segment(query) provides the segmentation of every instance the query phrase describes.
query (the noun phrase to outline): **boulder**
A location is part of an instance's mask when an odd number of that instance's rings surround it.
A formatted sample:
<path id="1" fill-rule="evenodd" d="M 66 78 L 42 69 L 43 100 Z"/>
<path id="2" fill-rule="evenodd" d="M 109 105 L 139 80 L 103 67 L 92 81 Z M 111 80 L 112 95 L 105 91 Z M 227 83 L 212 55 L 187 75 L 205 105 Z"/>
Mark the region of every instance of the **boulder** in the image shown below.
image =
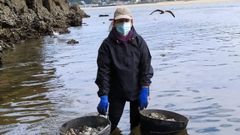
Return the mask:
<path id="1" fill-rule="evenodd" d="M 77 5 L 70 5 L 68 0 L 0 0 L 0 43 L 0 47 L 2 48 L 1 52 L 8 48 L 8 46 L 11 47 L 15 43 L 30 38 L 39 38 L 40 36 L 49 35 L 53 34 L 53 30 L 60 33 L 68 33 L 68 26 L 78 26 L 82 25 L 82 18 L 86 17 L 90 17 Z M 0 58 L 1 60 L 2 53 L 0 53 Z"/>
<path id="2" fill-rule="evenodd" d="M 67 44 L 78 44 L 79 42 L 79 41 L 72 39 L 70 40 L 69 41 L 68 39 Z"/>

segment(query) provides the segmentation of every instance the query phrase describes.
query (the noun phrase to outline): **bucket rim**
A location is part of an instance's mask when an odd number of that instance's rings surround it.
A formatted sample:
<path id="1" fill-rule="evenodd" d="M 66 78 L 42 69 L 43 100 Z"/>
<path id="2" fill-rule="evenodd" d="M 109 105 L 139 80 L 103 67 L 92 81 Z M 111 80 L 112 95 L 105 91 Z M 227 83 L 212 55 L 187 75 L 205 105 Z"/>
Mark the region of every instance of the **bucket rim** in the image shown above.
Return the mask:
<path id="1" fill-rule="evenodd" d="M 106 131 L 109 127 L 110 129 L 111 124 L 110 120 L 107 118 L 103 116 L 99 115 L 85 115 L 83 116 L 77 117 L 69 120 L 65 122 L 59 127 L 59 131 L 60 135 L 65 135 L 65 133 L 68 129 L 72 128 L 70 127 L 67 128 L 66 126 L 67 124 L 72 122 L 78 119 L 91 117 L 104 119 L 105 121 L 106 119 L 107 123 L 102 130 L 97 133 L 100 134 L 104 133 L 104 131 Z"/>
<path id="2" fill-rule="evenodd" d="M 149 117 L 148 117 L 142 113 L 147 112 L 153 111 L 154 113 L 154 111 L 159 112 L 164 112 L 176 115 L 177 116 L 179 116 L 183 118 L 185 120 L 171 121 L 167 121 L 167 122 L 172 123 L 188 123 L 189 121 L 189 119 L 185 116 L 181 114 L 171 111 L 160 109 L 145 109 L 140 111 L 140 116 L 148 119 L 161 121 L 165 121 L 166 122 L 166 120 L 156 119 Z"/>

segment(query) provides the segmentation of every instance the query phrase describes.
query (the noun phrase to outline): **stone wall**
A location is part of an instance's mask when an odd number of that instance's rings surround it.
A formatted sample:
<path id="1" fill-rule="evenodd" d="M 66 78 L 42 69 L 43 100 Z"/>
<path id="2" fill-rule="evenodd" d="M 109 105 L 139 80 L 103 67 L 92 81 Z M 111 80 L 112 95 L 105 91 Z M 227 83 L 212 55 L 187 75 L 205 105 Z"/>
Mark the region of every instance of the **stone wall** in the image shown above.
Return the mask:
<path id="1" fill-rule="evenodd" d="M 68 32 L 67 28 L 70 26 L 80 26 L 82 22 L 82 18 L 89 17 L 84 11 L 80 9 L 80 7 L 76 5 L 69 6 L 68 0 L 0 0 L 0 62 L 2 55 L 2 51 L 6 49 L 14 46 L 14 44 L 20 41 L 31 38 L 38 38 L 44 35 L 49 35 L 53 33 L 53 31 L 57 31 L 61 33 Z"/>

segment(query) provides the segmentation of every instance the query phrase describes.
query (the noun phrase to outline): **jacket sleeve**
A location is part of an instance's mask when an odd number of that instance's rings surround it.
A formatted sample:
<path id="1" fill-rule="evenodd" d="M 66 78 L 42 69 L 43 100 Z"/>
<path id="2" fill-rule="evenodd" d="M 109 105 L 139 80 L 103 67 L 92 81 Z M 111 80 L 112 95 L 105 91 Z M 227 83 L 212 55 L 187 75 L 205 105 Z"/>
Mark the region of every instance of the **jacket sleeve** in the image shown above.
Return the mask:
<path id="1" fill-rule="evenodd" d="M 99 97 L 104 95 L 108 95 L 109 91 L 110 83 L 109 85 L 110 77 L 110 57 L 109 53 L 110 54 L 109 50 L 104 42 L 103 42 L 98 51 L 97 64 L 98 67 L 96 80 L 95 82 L 97 85 L 99 89 L 98 92 L 97 91 Z"/>
<path id="2" fill-rule="evenodd" d="M 141 36 L 140 38 L 140 49 L 141 53 L 140 62 L 140 82 L 141 86 L 149 86 L 151 83 L 151 79 L 153 76 L 153 69 L 151 65 L 151 55 L 148 47 L 145 41 Z"/>

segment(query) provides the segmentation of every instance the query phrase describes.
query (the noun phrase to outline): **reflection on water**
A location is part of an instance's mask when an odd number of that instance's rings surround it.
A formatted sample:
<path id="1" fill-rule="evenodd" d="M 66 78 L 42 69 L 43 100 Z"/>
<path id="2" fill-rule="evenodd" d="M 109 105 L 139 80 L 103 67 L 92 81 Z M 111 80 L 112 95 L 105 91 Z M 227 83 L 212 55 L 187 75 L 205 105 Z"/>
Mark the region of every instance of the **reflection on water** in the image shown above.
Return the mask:
<path id="1" fill-rule="evenodd" d="M 4 61 L 5 61 L 3 66 L 0 70 L 0 93 L 1 91 L 0 100 L 0 124 L 3 126 L 0 126 L 0 134 L 12 130 L 12 128 L 16 128 L 20 125 L 26 123 L 31 124 L 45 119 L 51 116 L 49 113 L 52 109 L 51 108 L 51 103 L 45 95 L 44 93 L 50 89 L 46 88 L 47 81 L 51 80 L 51 78 L 55 78 L 55 69 L 49 67 L 46 70 L 42 64 L 45 58 L 42 54 L 42 50 L 41 41 L 35 40 L 30 40 L 25 44 L 19 44 L 15 50 L 11 50 L 6 54 L 7 56 Z"/>
<path id="2" fill-rule="evenodd" d="M 240 76 L 239 70 L 240 62 L 239 52 L 240 48 L 240 23 L 239 25 L 240 11 L 239 2 L 229 3 L 213 4 L 162 6 L 161 9 L 170 9 L 175 12 L 176 18 L 166 15 L 154 14 L 150 16 L 148 14 L 160 6 L 143 6 L 131 7 L 134 17 L 134 21 L 136 29 L 146 40 L 152 53 L 153 65 L 155 72 L 151 89 L 150 101 L 149 108 L 162 109 L 173 111 L 185 115 L 190 119 L 187 128 L 187 132 L 192 135 L 200 135 L 204 134 L 219 135 L 224 135 L 228 134 L 235 135 L 240 134 L 240 106 L 238 100 L 239 96 Z M 108 35 L 109 18 L 101 18 L 97 16 L 100 14 L 109 14 L 113 16 L 114 7 L 103 8 L 84 9 L 92 17 L 83 20 L 87 25 L 82 27 L 70 28 L 71 33 L 54 37 L 46 37 L 41 40 L 31 40 L 17 46 L 15 50 L 7 52 L 4 58 L 4 65 L 0 69 L 0 134 L 4 134 L 11 135 L 16 134 L 20 135 L 31 134 L 56 134 L 61 124 L 71 119 L 90 113 L 95 112 L 99 99 L 96 94 L 97 88 L 94 83 L 97 68 L 96 64 L 97 50 L 102 41 Z M 127 103 L 119 127 L 123 135 L 129 134 L 129 104 Z M 72 45 L 65 44 L 68 39 L 76 39 L 80 44 Z"/>

